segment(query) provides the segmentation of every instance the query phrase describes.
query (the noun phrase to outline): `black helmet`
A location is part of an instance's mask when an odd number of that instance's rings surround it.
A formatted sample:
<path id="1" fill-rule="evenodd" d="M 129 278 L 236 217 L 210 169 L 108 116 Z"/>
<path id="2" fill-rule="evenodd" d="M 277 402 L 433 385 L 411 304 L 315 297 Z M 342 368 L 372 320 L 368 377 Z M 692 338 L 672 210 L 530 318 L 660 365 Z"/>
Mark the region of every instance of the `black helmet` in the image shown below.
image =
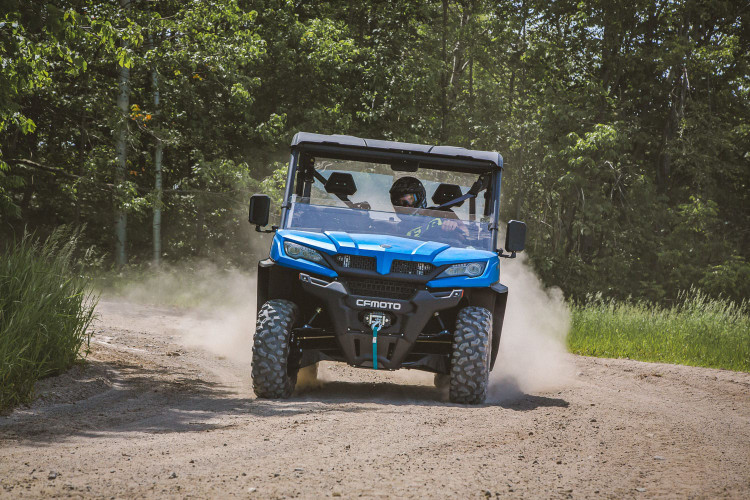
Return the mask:
<path id="1" fill-rule="evenodd" d="M 402 202 L 400 202 L 401 198 L 408 194 L 413 194 L 415 197 L 415 201 L 414 205 L 407 205 L 413 208 L 426 208 L 426 191 L 421 181 L 411 176 L 407 176 L 398 179 L 394 182 L 390 190 L 391 203 L 395 206 L 404 206 Z"/>

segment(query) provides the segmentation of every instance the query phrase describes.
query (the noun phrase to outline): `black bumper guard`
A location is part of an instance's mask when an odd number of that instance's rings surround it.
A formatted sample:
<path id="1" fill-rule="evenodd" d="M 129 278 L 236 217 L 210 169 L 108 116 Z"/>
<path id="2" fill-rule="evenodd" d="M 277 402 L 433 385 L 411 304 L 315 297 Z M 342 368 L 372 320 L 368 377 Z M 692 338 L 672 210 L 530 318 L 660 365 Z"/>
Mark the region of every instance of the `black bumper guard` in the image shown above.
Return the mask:
<path id="1" fill-rule="evenodd" d="M 364 311 L 386 311 L 395 319 L 390 325 L 379 330 L 377 346 L 377 369 L 396 369 L 400 368 L 429 319 L 438 311 L 454 307 L 459 303 L 463 296 L 463 289 L 454 289 L 435 291 L 420 288 L 409 300 L 351 295 L 345 284 L 339 281 L 329 281 L 300 272 L 299 278 L 304 290 L 319 299 L 324 303 L 333 325 L 335 336 L 347 362 L 353 366 L 366 367 L 373 367 L 372 329 L 362 319 Z"/>

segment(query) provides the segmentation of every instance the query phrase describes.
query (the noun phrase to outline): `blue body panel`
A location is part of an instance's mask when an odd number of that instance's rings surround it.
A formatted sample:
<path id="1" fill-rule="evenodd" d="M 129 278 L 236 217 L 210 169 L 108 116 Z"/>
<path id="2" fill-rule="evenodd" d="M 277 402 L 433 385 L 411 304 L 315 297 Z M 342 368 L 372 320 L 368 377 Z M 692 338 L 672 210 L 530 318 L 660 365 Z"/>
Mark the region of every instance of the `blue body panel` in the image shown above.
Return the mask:
<path id="1" fill-rule="evenodd" d="M 283 248 L 283 241 L 292 241 L 331 255 L 338 253 L 375 257 L 377 262 L 377 272 L 382 275 L 389 274 L 393 259 L 430 263 L 437 266 L 470 262 L 486 262 L 484 274 L 473 279 L 465 276 L 434 279 L 426 284 L 432 288 L 458 287 L 463 288 L 488 287 L 499 280 L 499 260 L 497 254 L 490 251 L 452 247 L 443 243 L 424 241 L 401 237 L 329 231 L 321 233 L 287 229 L 281 229 L 275 234 L 271 248 L 270 257 L 279 264 L 290 268 L 311 272 L 328 277 L 337 277 L 337 273 L 328 267 L 301 259 L 294 259 L 286 255 Z"/>

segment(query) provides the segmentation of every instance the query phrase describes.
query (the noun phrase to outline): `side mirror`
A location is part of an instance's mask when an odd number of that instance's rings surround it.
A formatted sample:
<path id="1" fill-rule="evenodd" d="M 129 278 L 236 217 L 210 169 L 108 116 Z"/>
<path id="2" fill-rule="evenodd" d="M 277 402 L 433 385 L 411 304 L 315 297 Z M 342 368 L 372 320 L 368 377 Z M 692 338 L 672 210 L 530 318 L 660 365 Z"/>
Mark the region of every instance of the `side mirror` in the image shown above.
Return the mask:
<path id="1" fill-rule="evenodd" d="M 510 220 L 507 225 L 505 248 L 506 251 L 511 252 L 512 257 L 515 257 L 515 253 L 519 251 L 523 251 L 525 247 L 526 233 L 526 224 L 523 222 L 514 220 Z"/>
<path id="2" fill-rule="evenodd" d="M 249 215 L 248 219 L 249 223 L 256 225 L 256 229 L 260 231 L 260 227 L 268 225 L 270 208 L 270 196 L 263 194 L 256 194 L 251 197 L 249 205 Z"/>

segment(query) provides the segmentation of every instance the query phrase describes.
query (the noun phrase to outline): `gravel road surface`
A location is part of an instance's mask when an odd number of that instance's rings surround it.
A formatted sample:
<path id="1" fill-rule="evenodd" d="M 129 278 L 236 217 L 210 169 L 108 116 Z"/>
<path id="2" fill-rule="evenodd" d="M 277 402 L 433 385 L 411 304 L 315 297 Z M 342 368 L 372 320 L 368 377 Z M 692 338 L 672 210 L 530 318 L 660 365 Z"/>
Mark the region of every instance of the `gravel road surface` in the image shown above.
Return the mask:
<path id="1" fill-rule="evenodd" d="M 532 393 L 513 391 L 511 378 L 494 392 L 505 396 L 472 408 L 448 403 L 428 374 L 408 372 L 377 373 L 334 364 L 321 365 L 323 384 L 310 384 L 287 401 L 256 400 L 249 381 L 250 324 L 246 340 L 231 347 L 235 356 L 220 355 L 186 341 L 181 310 L 104 301 L 99 306 L 100 315 L 87 364 L 39 383 L 35 403 L 0 418 L 0 497 L 169 497 L 318 498 L 322 497 L 407 498 L 656 498 L 750 498 L 750 374 L 689 367 L 570 356 L 575 375 L 555 391 Z"/>

